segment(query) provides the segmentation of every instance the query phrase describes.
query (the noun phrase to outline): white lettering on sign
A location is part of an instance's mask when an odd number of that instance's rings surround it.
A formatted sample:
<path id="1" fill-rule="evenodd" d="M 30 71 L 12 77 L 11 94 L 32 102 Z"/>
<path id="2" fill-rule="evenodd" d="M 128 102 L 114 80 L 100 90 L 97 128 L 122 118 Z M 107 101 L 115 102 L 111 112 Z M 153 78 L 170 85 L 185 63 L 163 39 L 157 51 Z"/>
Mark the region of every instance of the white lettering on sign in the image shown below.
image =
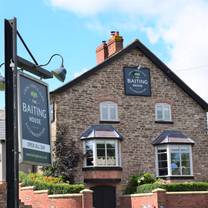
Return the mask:
<path id="1" fill-rule="evenodd" d="M 23 139 L 22 142 L 22 147 L 24 148 L 38 151 L 50 153 L 50 145 L 45 144 L 41 143 L 28 140 Z"/>
<path id="2" fill-rule="evenodd" d="M 24 102 L 22 104 L 22 108 L 24 113 L 29 113 L 35 116 L 43 118 L 46 118 L 46 111 L 45 109 L 41 109 L 33 105 L 27 104 Z"/>
<path id="3" fill-rule="evenodd" d="M 127 83 L 132 84 L 132 83 L 135 84 L 143 84 L 148 85 L 148 81 L 147 80 L 137 79 L 132 79 L 128 78 L 127 81 Z"/>

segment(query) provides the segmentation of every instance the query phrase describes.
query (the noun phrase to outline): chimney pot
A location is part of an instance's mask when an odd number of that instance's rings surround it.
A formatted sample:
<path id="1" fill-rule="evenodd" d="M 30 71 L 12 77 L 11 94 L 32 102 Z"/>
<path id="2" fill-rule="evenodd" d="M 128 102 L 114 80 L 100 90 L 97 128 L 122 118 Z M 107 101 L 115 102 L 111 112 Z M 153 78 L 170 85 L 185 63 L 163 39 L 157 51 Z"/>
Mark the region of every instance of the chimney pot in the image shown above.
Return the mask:
<path id="1" fill-rule="evenodd" d="M 123 37 L 119 35 L 119 31 L 111 31 L 111 35 L 110 39 L 106 42 L 107 41 L 102 41 L 102 42 L 96 49 L 96 60 L 97 64 L 103 63 L 102 62 L 106 59 L 112 55 L 123 49 Z"/>

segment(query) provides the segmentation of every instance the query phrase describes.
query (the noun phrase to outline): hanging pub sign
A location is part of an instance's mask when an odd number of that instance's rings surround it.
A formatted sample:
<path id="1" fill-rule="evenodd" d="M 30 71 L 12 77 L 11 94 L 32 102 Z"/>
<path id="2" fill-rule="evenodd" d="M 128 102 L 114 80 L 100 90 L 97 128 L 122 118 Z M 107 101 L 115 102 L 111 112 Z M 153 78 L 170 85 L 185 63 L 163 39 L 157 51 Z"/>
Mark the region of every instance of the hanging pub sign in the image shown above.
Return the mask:
<path id="1" fill-rule="evenodd" d="M 142 67 L 125 67 L 124 70 L 124 81 L 125 93 L 126 95 L 143 96 L 151 96 L 151 90 L 150 75 L 150 71 L 148 68 Z"/>
<path id="2" fill-rule="evenodd" d="M 21 157 L 23 163 L 26 163 L 38 165 L 47 165 L 51 164 L 51 155 L 50 134 L 49 101 L 48 88 L 47 84 L 28 75 L 18 72 L 18 78 L 19 86 L 18 93 L 19 123 L 19 138 Z"/>

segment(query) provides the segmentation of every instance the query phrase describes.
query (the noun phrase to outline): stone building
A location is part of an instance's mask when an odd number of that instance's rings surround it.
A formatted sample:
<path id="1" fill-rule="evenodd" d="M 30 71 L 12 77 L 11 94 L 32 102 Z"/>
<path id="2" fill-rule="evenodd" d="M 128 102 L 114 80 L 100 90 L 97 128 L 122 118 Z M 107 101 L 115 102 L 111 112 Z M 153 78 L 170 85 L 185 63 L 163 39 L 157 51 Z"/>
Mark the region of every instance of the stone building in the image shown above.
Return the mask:
<path id="1" fill-rule="evenodd" d="M 208 176 L 208 144 L 206 111 L 208 111 L 208 104 L 201 98 L 176 75 L 146 47 L 137 39 L 123 49 L 123 39 L 118 32 L 112 32 L 111 37 L 107 42 L 103 41 L 101 45 L 96 48 L 97 66 L 59 88 L 51 92 L 51 101 L 54 109 L 53 136 L 55 140 L 57 127 L 63 124 L 68 126 L 68 132 L 67 139 L 76 141 L 78 147 L 85 153 L 85 157 L 77 169 L 76 176 L 76 181 L 84 181 L 88 187 L 94 190 L 94 204 L 96 208 L 106 207 L 110 208 L 116 206 L 116 199 L 125 187 L 130 176 L 146 171 L 168 180 L 205 180 Z"/>

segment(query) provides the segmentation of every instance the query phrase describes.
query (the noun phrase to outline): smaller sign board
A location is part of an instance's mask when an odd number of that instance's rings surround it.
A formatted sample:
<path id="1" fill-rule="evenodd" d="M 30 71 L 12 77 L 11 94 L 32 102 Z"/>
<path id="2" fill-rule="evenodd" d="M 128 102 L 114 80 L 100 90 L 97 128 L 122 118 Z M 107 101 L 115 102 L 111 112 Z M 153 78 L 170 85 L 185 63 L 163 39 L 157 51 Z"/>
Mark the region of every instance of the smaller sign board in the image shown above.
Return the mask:
<path id="1" fill-rule="evenodd" d="M 40 165 L 47 165 L 51 164 L 51 156 L 50 133 L 50 124 L 49 103 L 49 99 L 48 88 L 47 84 L 35 78 L 18 71 L 18 98 L 19 130 L 19 141 L 21 150 L 20 151 L 21 153 L 20 158 L 22 158 L 22 162 L 31 164 Z"/>
<path id="2" fill-rule="evenodd" d="M 150 71 L 148 68 L 142 67 L 139 68 L 135 67 L 125 67 L 124 70 L 124 81 L 125 93 L 126 95 L 143 96 L 151 96 L 151 90 L 150 75 Z"/>

